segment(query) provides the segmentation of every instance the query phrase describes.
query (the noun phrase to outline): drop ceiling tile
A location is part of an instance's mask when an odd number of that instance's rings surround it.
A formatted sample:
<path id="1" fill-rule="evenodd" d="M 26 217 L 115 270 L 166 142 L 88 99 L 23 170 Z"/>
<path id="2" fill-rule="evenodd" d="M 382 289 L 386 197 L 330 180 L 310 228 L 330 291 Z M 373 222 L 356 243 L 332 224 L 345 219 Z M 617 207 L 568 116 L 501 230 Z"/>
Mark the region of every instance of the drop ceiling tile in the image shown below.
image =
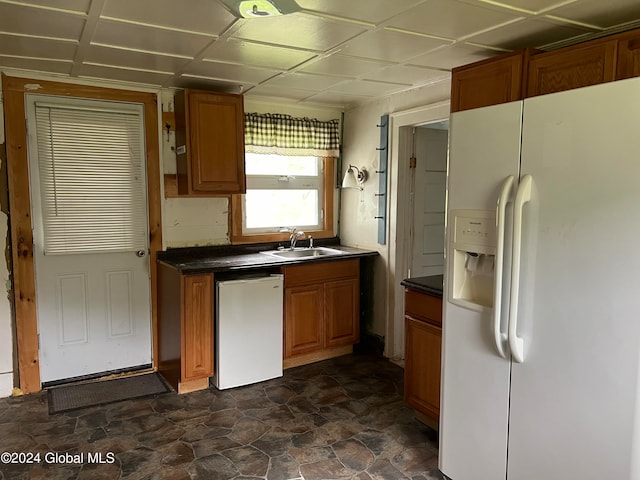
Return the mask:
<path id="1" fill-rule="evenodd" d="M 364 31 L 363 27 L 353 24 L 337 22 L 306 14 L 296 13 L 291 15 L 268 18 L 247 20 L 232 34 L 236 38 L 265 42 L 276 45 L 289 46 L 318 51 L 324 51 Z"/>
<path id="2" fill-rule="evenodd" d="M 183 73 L 194 75 L 249 84 L 257 84 L 279 73 L 278 71 L 258 68 L 247 67 L 240 65 L 203 61 L 190 63 L 185 69 Z"/>
<path id="3" fill-rule="evenodd" d="M 0 55 L 0 65 L 5 68 L 12 68 L 37 71 L 42 72 L 62 74 L 70 74 L 73 64 L 72 62 L 62 61 L 53 61 L 42 58 L 23 58 Z"/>
<path id="4" fill-rule="evenodd" d="M 147 51 L 188 56 L 193 57 L 213 40 L 214 36 L 209 36 L 179 32 L 101 19 L 98 23 L 92 40 L 93 44 L 111 45 Z"/>
<path id="5" fill-rule="evenodd" d="M 362 58 L 354 57 L 338 54 L 334 54 L 327 57 L 321 58 L 302 67 L 300 71 L 323 74 L 335 75 L 339 75 L 347 77 L 356 77 L 378 69 L 389 64 L 386 62 L 367 60 Z"/>
<path id="6" fill-rule="evenodd" d="M 554 8 L 554 6 L 566 4 L 567 0 L 500 0 L 498 3 L 493 0 L 461 0 L 466 2 L 482 6 L 486 6 L 506 9 L 507 10 L 511 9 L 516 12 L 523 10 L 526 11 L 520 13 L 535 13 Z M 570 1 L 578 1 L 576 0 L 568 0 Z"/>
<path id="7" fill-rule="evenodd" d="M 432 52 L 411 59 L 408 63 L 421 66 L 437 68 L 450 69 L 460 66 L 465 65 L 497 55 L 496 51 L 464 44 L 454 44 L 456 45 L 447 46 Z"/>
<path id="8" fill-rule="evenodd" d="M 122 66 L 126 67 L 168 72 L 174 72 L 178 71 L 186 65 L 191 60 L 184 58 L 137 52 L 101 46 L 91 45 L 85 54 L 84 61 L 88 63 L 93 63 Z"/>
<path id="9" fill-rule="evenodd" d="M 603 28 L 609 28 L 618 25 L 640 20 L 640 2 L 637 0 L 583 0 L 557 9 L 550 13 L 551 15 L 572 20 L 581 22 Z"/>
<path id="10" fill-rule="evenodd" d="M 385 0 L 297 0 L 297 3 L 303 8 L 327 14 L 361 20 L 367 22 L 377 24 L 417 4 L 423 0 L 395 0 L 392 2 Z"/>
<path id="11" fill-rule="evenodd" d="M 96 65 L 84 64 L 80 67 L 79 76 L 83 77 L 107 79 L 154 85 L 164 85 L 170 80 L 171 76 L 169 73 L 157 72 L 151 72 L 140 70 L 118 68 L 114 66 L 102 65 Z"/>
<path id="12" fill-rule="evenodd" d="M 73 61 L 77 48 L 77 42 L 68 42 L 29 37 L 4 34 L 0 33 L 0 54 L 35 57 Z"/>
<path id="13" fill-rule="evenodd" d="M 267 82 L 270 85 L 281 87 L 290 88 L 304 89 L 316 91 L 322 91 L 346 80 L 344 78 L 302 73 L 286 73 L 271 79 Z"/>
<path id="14" fill-rule="evenodd" d="M 341 47 L 341 53 L 351 55 L 372 59 L 384 60 L 392 62 L 402 62 L 410 58 L 450 43 L 444 40 L 441 40 L 386 30 L 376 30 L 364 34 L 348 42 Z"/>
<path id="15" fill-rule="evenodd" d="M 187 8 L 182 1 L 164 1 L 159 5 L 157 0 L 107 0 L 102 13 L 102 17 L 113 17 L 132 21 L 197 32 L 218 35 L 237 19 L 218 2 L 210 0 L 189 0 Z"/>
<path id="16" fill-rule="evenodd" d="M 281 101 L 300 101 L 314 94 L 315 92 L 307 90 L 274 86 L 269 83 L 256 86 L 247 91 L 245 95 L 250 96 L 270 98 L 277 99 Z"/>
<path id="17" fill-rule="evenodd" d="M 321 92 L 306 99 L 306 101 L 311 102 L 334 105 L 344 107 L 349 107 L 368 102 L 375 98 L 374 96 L 350 94 L 339 92 L 329 91 L 331 92 Z"/>
<path id="18" fill-rule="evenodd" d="M 379 96 L 387 95 L 407 88 L 407 85 L 364 80 L 352 80 L 337 85 L 332 88 L 331 91 L 356 95 Z"/>
<path id="19" fill-rule="evenodd" d="M 81 34 L 85 24 L 85 17 L 78 15 L 68 14 L 51 11 L 46 11 L 21 5 L 0 3 L 0 31 L 8 33 L 16 33 L 20 34 L 47 37 L 78 40 Z"/>
<path id="20" fill-rule="evenodd" d="M 554 42 L 584 35 L 586 31 L 585 29 L 569 25 L 562 25 L 539 19 L 530 19 L 509 25 L 476 36 L 470 37 L 467 41 L 480 44 L 513 50 L 526 47 L 540 47 Z"/>
<path id="21" fill-rule="evenodd" d="M 29 4 L 36 6 L 49 7 L 64 10 L 72 11 L 86 14 L 89 10 L 91 0 L 21 0 L 22 3 Z"/>
<path id="22" fill-rule="evenodd" d="M 233 39 L 224 40 L 220 39 L 213 44 L 204 54 L 204 60 L 220 61 L 287 70 L 314 57 L 314 53 L 287 48 L 272 46 L 245 41 Z"/>
<path id="23" fill-rule="evenodd" d="M 365 75 L 362 79 L 397 83 L 409 86 L 421 85 L 437 79 L 448 77 L 450 73 L 441 70 L 437 70 L 414 66 L 410 66 L 398 65 L 384 68 L 373 73 Z"/>
<path id="24" fill-rule="evenodd" d="M 517 20 L 521 15 L 484 7 L 473 5 L 452 0 L 429 0 L 424 3 L 412 9 L 408 12 L 398 16 L 389 21 L 388 25 L 396 28 L 453 39 L 465 37 L 474 33 L 498 26 L 508 22 Z"/>

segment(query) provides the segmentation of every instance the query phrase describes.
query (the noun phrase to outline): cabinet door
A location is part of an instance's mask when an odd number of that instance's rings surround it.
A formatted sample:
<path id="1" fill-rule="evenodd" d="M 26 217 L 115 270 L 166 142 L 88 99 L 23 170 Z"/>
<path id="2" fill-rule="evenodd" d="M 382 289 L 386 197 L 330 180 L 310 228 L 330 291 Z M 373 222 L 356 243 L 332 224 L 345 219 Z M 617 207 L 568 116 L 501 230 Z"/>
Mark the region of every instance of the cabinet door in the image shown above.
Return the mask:
<path id="1" fill-rule="evenodd" d="M 213 277 L 210 273 L 205 275 L 183 276 L 182 331 L 182 381 L 188 381 L 212 376 L 214 364 L 213 359 Z"/>
<path id="2" fill-rule="evenodd" d="M 640 76 L 640 31 L 636 30 L 637 31 L 622 35 L 618 43 L 618 49 L 617 66 L 616 79 L 622 79 Z"/>
<path id="3" fill-rule="evenodd" d="M 453 69 L 452 76 L 451 111 L 454 112 L 509 102 L 522 99 L 525 58 L 528 58 L 528 49 L 485 60 Z"/>
<path id="4" fill-rule="evenodd" d="M 405 317 L 405 401 L 411 407 L 435 420 L 439 419 L 440 400 L 441 350 L 442 329 L 427 323 L 410 317 Z"/>
<path id="5" fill-rule="evenodd" d="M 285 358 L 300 354 L 312 352 L 323 348 L 323 288 L 322 284 L 285 288 Z"/>
<path id="6" fill-rule="evenodd" d="M 600 40 L 540 54 L 532 57 L 529 66 L 528 97 L 563 91 L 607 82 L 615 80 L 617 40 L 604 41 Z"/>
<path id="7" fill-rule="evenodd" d="M 350 345 L 359 342 L 359 283 L 357 279 L 349 279 L 345 280 L 328 282 L 324 283 L 324 294 L 325 326 L 326 330 L 325 335 L 326 347 L 332 347 L 342 345 Z"/>
<path id="8" fill-rule="evenodd" d="M 246 192 L 244 162 L 244 123 L 243 96 L 193 90 L 188 89 L 175 95 L 177 175 L 178 193 L 200 196 L 240 193 Z"/>

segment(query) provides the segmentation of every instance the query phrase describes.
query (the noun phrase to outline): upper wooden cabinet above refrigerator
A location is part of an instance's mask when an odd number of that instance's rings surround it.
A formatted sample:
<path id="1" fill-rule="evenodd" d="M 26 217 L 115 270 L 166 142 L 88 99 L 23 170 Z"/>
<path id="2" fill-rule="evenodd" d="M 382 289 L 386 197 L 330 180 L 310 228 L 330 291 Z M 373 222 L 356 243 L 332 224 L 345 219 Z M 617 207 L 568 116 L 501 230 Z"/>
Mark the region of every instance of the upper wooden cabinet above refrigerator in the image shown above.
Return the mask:
<path id="1" fill-rule="evenodd" d="M 244 120 L 243 97 L 239 95 L 185 89 L 175 95 L 177 177 L 179 195 L 210 196 L 244 193 L 246 189 L 244 159 Z"/>
<path id="2" fill-rule="evenodd" d="M 640 76 L 640 29 L 630 31 L 546 52 L 530 49 L 526 49 L 504 54 L 468 65 L 458 67 L 452 70 L 451 110 L 453 112 L 510 102 L 536 96 L 589 86 L 632 77 Z"/>
<path id="3" fill-rule="evenodd" d="M 514 101 L 522 99 L 526 88 L 526 70 L 528 66 L 528 59 L 534 51 L 530 49 L 524 49 L 452 69 L 451 111 L 454 112 Z"/>

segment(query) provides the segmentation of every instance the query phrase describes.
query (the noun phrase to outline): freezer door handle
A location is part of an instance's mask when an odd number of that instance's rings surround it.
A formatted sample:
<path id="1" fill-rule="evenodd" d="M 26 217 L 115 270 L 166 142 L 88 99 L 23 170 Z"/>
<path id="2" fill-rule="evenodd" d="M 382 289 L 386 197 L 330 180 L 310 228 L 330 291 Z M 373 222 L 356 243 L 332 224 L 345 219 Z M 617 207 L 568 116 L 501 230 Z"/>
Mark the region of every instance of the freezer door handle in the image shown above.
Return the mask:
<path id="1" fill-rule="evenodd" d="M 514 181 L 514 176 L 508 176 L 503 183 L 497 200 L 496 209 L 496 248 L 494 286 L 493 313 L 493 330 L 495 345 L 501 357 L 507 358 L 506 346 L 508 339 L 507 334 L 501 331 L 502 301 L 503 276 L 504 268 L 504 251 L 506 208 L 510 198 Z"/>
<path id="2" fill-rule="evenodd" d="M 520 281 L 521 254 L 522 240 L 523 213 L 525 204 L 531 200 L 532 192 L 532 179 L 531 175 L 524 175 L 521 179 L 516 195 L 514 209 L 513 245 L 512 258 L 511 281 L 509 312 L 508 333 L 509 345 L 513 359 L 518 363 L 524 362 L 524 339 L 517 336 L 519 287 Z"/>

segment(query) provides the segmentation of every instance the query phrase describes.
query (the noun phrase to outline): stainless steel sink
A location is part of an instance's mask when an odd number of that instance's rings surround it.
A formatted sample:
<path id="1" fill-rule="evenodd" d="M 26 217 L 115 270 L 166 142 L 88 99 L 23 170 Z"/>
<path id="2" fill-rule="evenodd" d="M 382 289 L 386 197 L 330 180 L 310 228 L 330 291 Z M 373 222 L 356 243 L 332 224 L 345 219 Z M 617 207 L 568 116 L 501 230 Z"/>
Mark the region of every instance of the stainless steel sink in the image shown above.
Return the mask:
<path id="1" fill-rule="evenodd" d="M 338 250 L 325 247 L 316 247 L 312 248 L 300 248 L 280 250 L 268 251 L 261 252 L 261 253 L 281 258 L 295 259 L 325 256 L 335 256 L 344 254 L 345 252 Z"/>

